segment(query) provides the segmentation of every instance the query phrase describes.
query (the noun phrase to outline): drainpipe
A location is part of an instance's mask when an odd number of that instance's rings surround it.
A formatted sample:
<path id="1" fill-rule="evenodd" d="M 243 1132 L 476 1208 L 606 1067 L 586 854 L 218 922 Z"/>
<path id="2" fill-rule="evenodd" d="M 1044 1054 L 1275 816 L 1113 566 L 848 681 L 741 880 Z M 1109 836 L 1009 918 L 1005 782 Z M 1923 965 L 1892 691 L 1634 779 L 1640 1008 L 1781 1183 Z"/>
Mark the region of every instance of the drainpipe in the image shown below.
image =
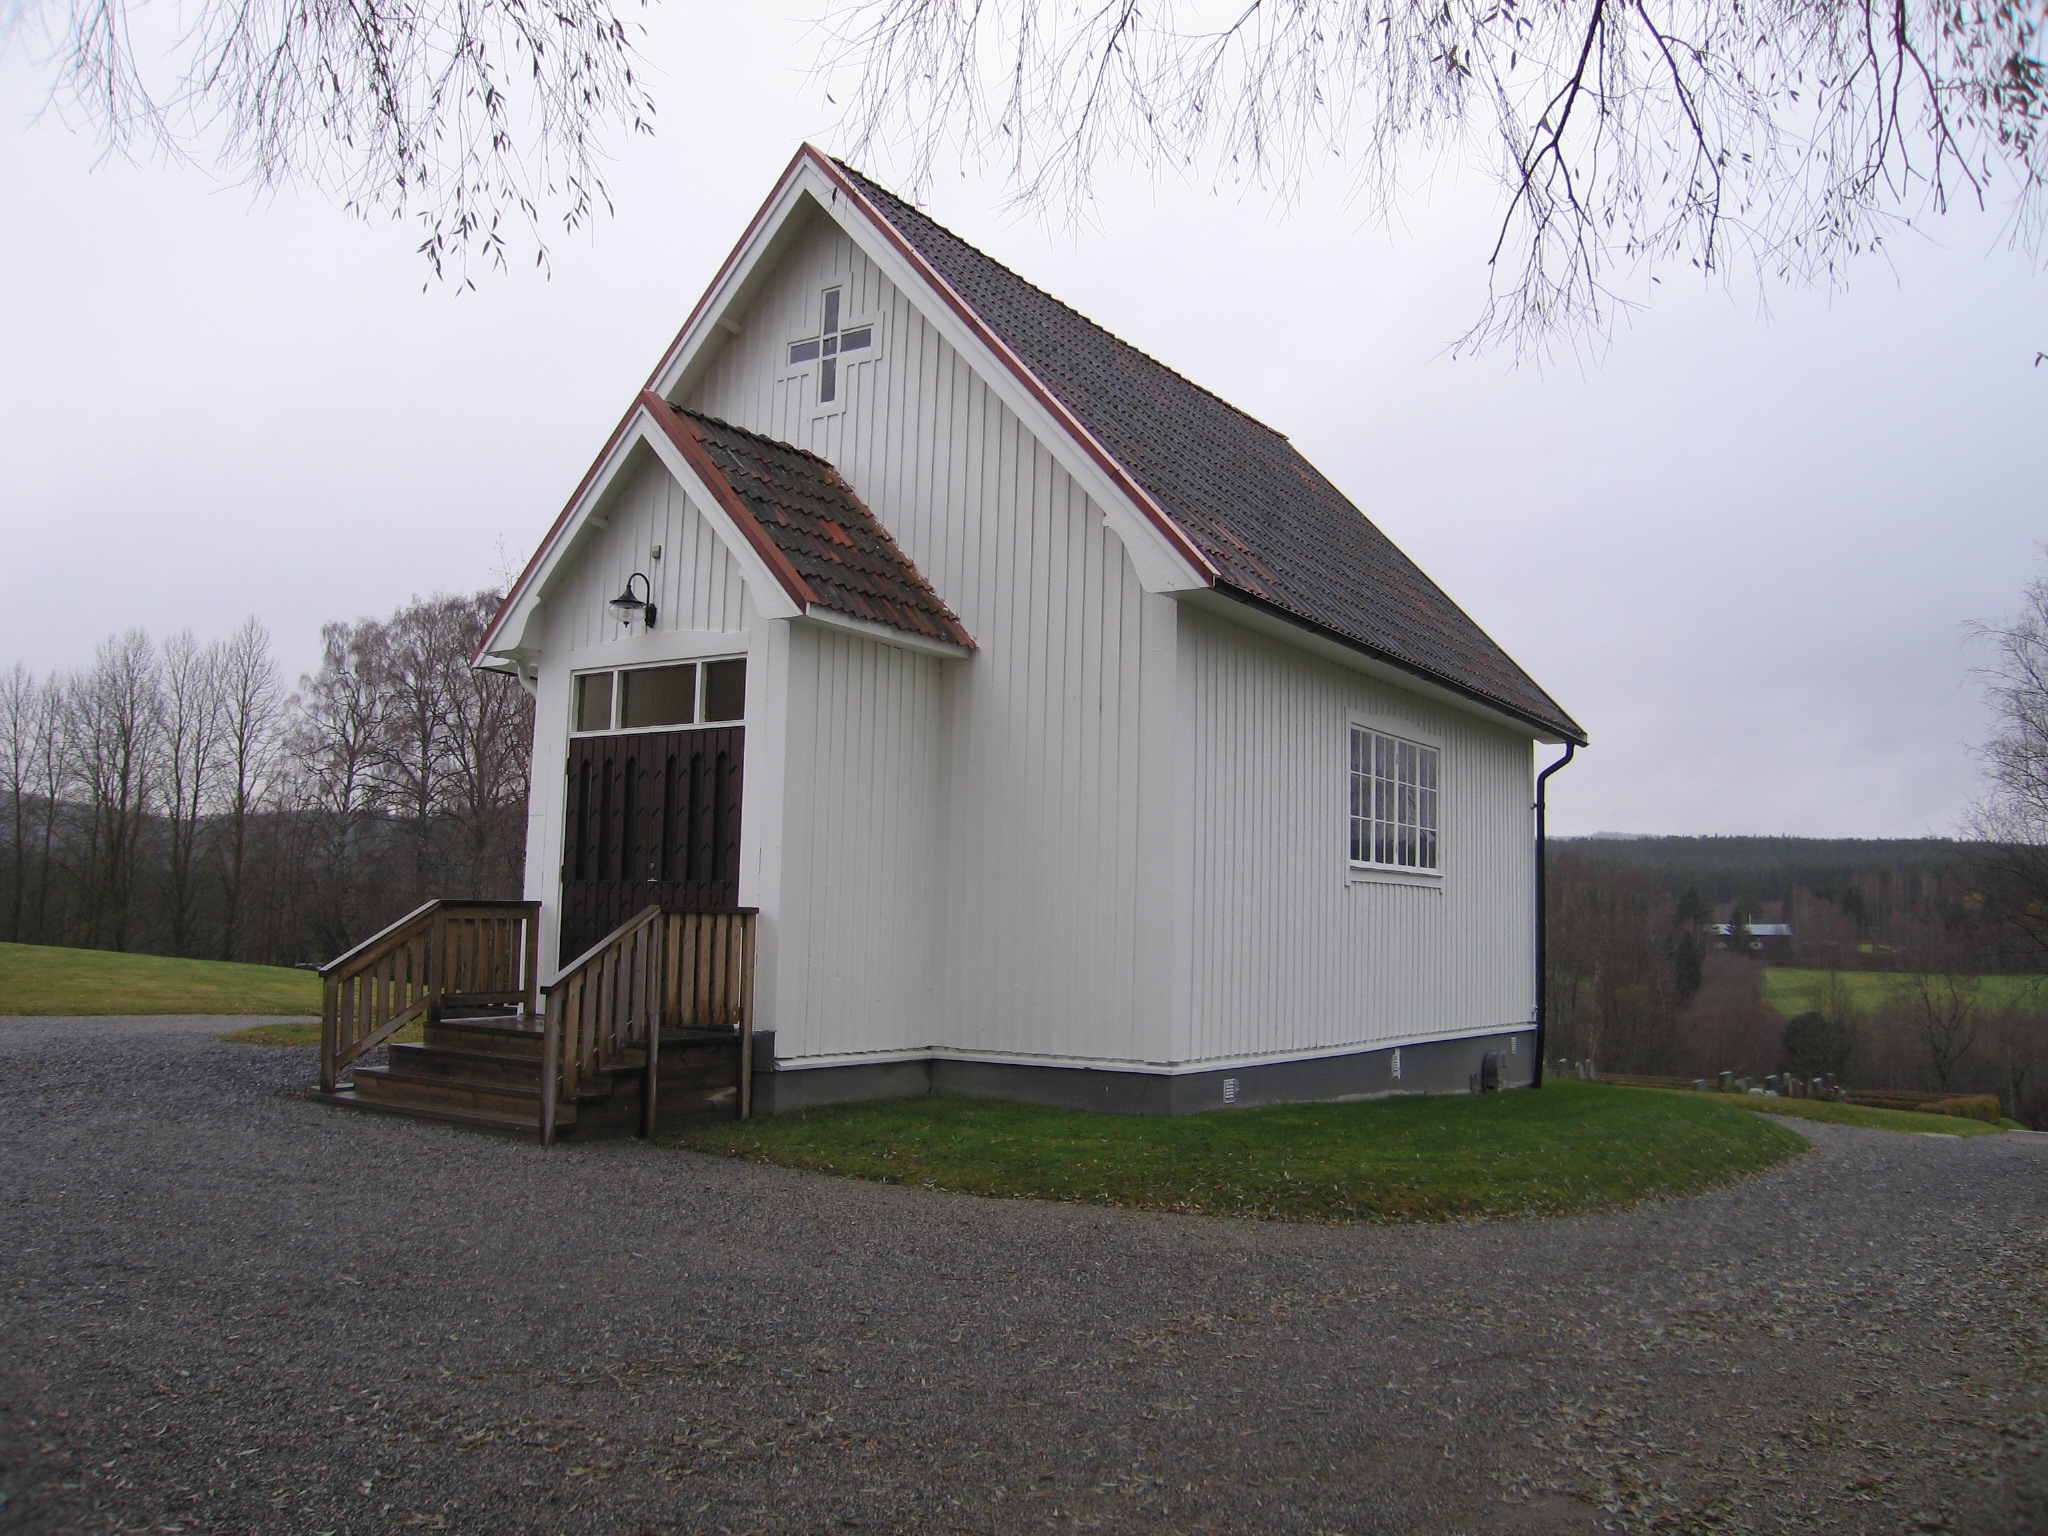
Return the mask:
<path id="1" fill-rule="evenodd" d="M 1548 778 L 1571 762 L 1575 754 L 1576 744 L 1567 740 L 1563 756 L 1539 773 L 1536 779 L 1535 814 L 1536 859 L 1535 876 L 1536 922 L 1536 994 L 1535 1067 L 1532 1087 L 1543 1087 L 1546 1061 L 1548 1012 L 1547 995 L 1547 855 L 1546 802 Z"/>

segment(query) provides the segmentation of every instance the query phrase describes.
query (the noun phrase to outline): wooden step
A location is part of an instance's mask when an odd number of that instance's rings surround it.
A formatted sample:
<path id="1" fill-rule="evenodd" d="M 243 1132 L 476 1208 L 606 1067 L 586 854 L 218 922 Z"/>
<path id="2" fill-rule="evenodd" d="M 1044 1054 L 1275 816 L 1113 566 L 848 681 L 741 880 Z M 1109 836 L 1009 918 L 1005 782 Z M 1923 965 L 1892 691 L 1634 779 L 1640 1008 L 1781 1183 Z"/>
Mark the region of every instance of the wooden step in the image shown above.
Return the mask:
<path id="1" fill-rule="evenodd" d="M 539 1141 L 540 1129 L 537 1118 L 362 1097 L 345 1088 L 330 1094 L 312 1093 L 310 1100 L 365 1112 L 516 1137 L 523 1140 Z M 618 1136 L 632 1133 L 616 1112 L 580 1118 L 573 1106 L 565 1106 L 556 1121 L 557 1141 L 586 1140 L 601 1136 Z"/>
<path id="2" fill-rule="evenodd" d="M 424 1043 L 393 1043 L 383 1066 L 358 1066 L 352 1084 L 319 1100 L 343 1106 L 528 1137 L 538 1136 L 542 1112 L 542 1027 L 534 1020 L 502 1017 L 443 1018 L 428 1026 Z M 729 1120 L 737 1109 L 740 1058 L 738 1036 L 726 1030 L 681 1030 L 661 1034 L 660 1135 L 669 1135 L 689 1125 Z M 640 1133 L 645 1051 L 633 1050 L 586 1079 L 557 1102 L 555 1120 L 558 1139 Z"/>
<path id="3" fill-rule="evenodd" d="M 674 1044 L 727 1044 L 735 1050 L 739 1049 L 739 1030 L 662 1030 L 662 1048 L 667 1049 Z"/>
<path id="4" fill-rule="evenodd" d="M 352 1090 L 342 1089 L 332 1093 L 315 1093 L 309 1096 L 314 1101 L 362 1111 L 538 1140 L 541 1129 L 534 1119 L 358 1097 Z M 566 1134 L 559 1125 L 557 1136 Z"/>
<path id="5" fill-rule="evenodd" d="M 427 1044 L 455 1050 L 464 1050 L 529 1059 L 538 1062 L 542 1057 L 543 1031 L 540 1022 L 525 1020 L 471 1019 L 441 1019 L 427 1025 L 423 1036 Z"/>
<path id="6" fill-rule="evenodd" d="M 388 1062 L 408 1076 L 487 1084 L 512 1084 L 538 1089 L 542 1064 L 541 1057 L 454 1048 L 446 1045 L 395 1043 L 388 1048 Z"/>
<path id="7" fill-rule="evenodd" d="M 522 1106 L 531 1105 L 536 1119 L 542 1094 L 538 1072 L 529 1072 L 524 1081 L 474 1077 L 461 1074 L 420 1070 L 418 1060 L 396 1053 L 386 1067 L 359 1067 L 354 1074 L 358 1090 L 368 1083 L 370 1097 L 394 1097 L 416 1101 L 462 1103 L 474 1102 L 487 1109 L 500 1102 L 512 1112 L 524 1112 Z M 580 1082 L 574 1090 L 561 1096 L 561 1106 L 602 1105 L 611 1099 L 626 1079 L 636 1084 L 641 1072 L 637 1066 L 616 1066 Z"/>
<path id="8" fill-rule="evenodd" d="M 516 1118 L 537 1126 L 540 1120 L 541 1094 L 537 1084 L 529 1086 L 478 1084 L 410 1075 L 390 1068 L 362 1067 L 354 1072 L 353 1091 L 359 1099 L 384 1103 L 396 1103 Z M 563 1110 L 573 1112 L 574 1106 L 564 1104 L 558 1112 L 558 1120 Z"/>

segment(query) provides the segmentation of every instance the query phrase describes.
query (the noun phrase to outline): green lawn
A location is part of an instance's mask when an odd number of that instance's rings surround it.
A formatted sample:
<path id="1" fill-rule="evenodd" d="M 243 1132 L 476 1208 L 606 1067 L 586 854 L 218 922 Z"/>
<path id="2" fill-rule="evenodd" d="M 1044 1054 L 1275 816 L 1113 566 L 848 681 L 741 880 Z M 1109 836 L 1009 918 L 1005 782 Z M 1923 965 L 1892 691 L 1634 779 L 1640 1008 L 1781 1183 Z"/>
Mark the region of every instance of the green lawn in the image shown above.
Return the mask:
<path id="1" fill-rule="evenodd" d="M 982 1195 L 1047 1199 L 1139 1209 L 1301 1221 L 1395 1222 L 1570 1213 L 1696 1193 L 1775 1165 L 1808 1148 L 1804 1137 L 1712 1098 L 1558 1081 L 1538 1092 L 1399 1098 L 1366 1103 L 1289 1106 L 1182 1117 L 1113 1116 L 978 1099 L 928 1097 L 824 1109 L 696 1130 L 674 1143 L 697 1150 L 834 1174 Z"/>
<path id="2" fill-rule="evenodd" d="M 1765 1096 L 1727 1094 L 1710 1096 L 1716 1101 L 1762 1114 L 1776 1115 L 1899 1132 L 1961 1136 L 2000 1134 L 2004 1129 L 2017 1127 L 2017 1121 L 1996 1127 L 1983 1121 L 1961 1117 L 1884 1109 L 1817 1099 L 1773 1098 Z"/>
<path id="3" fill-rule="evenodd" d="M 1831 973 L 1821 970 L 1771 966 L 1765 969 L 1763 982 L 1765 1002 L 1788 1018 L 1821 1007 Z M 2048 1003 L 2048 977 L 2017 975 L 1991 975 L 1983 978 L 1985 1001 L 1995 1006 L 2042 1006 Z M 1889 986 L 1897 979 L 1893 973 L 1848 971 L 1838 973 L 1844 990 L 1854 1006 L 1867 1012 L 1885 1003 Z"/>
<path id="4" fill-rule="evenodd" d="M 246 1027 L 222 1034 L 219 1038 L 232 1043 L 268 1046 L 303 1047 L 317 1048 L 321 1043 L 321 1025 L 316 1022 L 299 1024 L 265 1024 Z M 424 1026 L 416 1022 L 400 1030 L 389 1038 L 395 1043 L 418 1043 L 424 1039 Z"/>
<path id="5" fill-rule="evenodd" d="M 321 1026 L 317 1023 L 267 1024 L 251 1026 L 224 1033 L 218 1038 L 233 1043 L 272 1046 L 303 1047 L 318 1047 L 321 1042 Z"/>
<path id="6" fill-rule="evenodd" d="M 315 973 L 286 968 L 79 949 L 0 943 L 0 1015 L 268 1014 L 318 1016 L 321 1004 L 321 984 Z"/>

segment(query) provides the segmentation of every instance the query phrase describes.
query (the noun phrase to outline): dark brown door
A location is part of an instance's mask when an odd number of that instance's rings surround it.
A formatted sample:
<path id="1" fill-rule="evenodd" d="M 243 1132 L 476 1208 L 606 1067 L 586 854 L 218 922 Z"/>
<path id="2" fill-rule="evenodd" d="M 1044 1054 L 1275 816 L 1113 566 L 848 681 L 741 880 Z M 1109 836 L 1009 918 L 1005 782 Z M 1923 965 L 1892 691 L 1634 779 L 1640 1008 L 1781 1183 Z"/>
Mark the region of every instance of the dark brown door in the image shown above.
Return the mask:
<path id="1" fill-rule="evenodd" d="M 569 744 L 560 959 L 566 965 L 646 905 L 701 910 L 737 907 L 744 728 L 733 727 L 572 737 Z"/>

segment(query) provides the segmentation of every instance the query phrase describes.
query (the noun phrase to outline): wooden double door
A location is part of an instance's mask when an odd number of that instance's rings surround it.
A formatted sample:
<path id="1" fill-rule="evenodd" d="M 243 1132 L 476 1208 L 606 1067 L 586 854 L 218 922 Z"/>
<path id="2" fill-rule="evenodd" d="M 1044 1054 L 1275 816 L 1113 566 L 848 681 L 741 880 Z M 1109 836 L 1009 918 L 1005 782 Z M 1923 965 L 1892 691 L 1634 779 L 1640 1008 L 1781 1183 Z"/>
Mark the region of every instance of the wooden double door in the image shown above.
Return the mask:
<path id="1" fill-rule="evenodd" d="M 560 962 L 569 963 L 642 908 L 656 904 L 687 910 L 731 909 L 737 906 L 744 744 L 743 726 L 571 737 L 568 754 L 567 810 L 562 879 Z"/>

